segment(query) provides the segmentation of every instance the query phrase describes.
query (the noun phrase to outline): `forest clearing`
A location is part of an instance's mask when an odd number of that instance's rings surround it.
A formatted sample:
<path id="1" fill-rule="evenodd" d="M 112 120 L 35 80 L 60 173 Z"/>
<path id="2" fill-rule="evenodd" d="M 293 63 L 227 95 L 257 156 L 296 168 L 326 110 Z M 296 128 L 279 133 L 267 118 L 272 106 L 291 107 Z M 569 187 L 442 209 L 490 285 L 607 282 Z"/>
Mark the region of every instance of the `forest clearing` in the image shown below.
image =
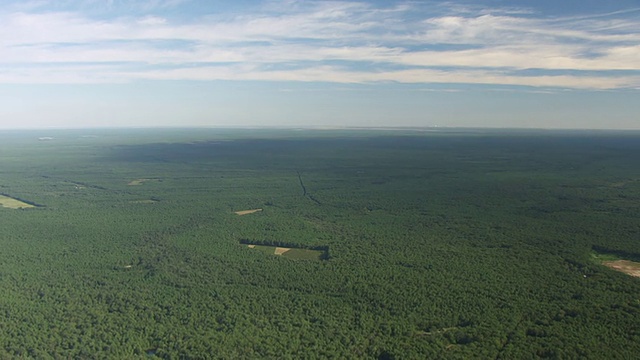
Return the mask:
<path id="1" fill-rule="evenodd" d="M 34 208 L 35 206 L 16 199 L 5 195 L 0 195 L 0 205 L 5 208 L 16 209 Z"/>
<path id="2" fill-rule="evenodd" d="M 146 182 L 155 181 L 159 181 L 159 179 L 140 178 L 141 179 L 135 179 L 130 181 L 127 185 L 132 186 L 138 186 L 142 185 Z"/>
<path id="3" fill-rule="evenodd" d="M 613 261 L 606 261 L 601 264 L 615 270 L 619 271 L 634 277 L 640 277 L 640 263 L 627 260 L 617 260 Z"/>
<path id="4" fill-rule="evenodd" d="M 236 214 L 240 216 L 251 214 L 258 212 L 260 212 L 264 210 L 260 208 L 259 209 L 255 209 L 247 210 L 238 211 L 234 212 Z"/>
<path id="5" fill-rule="evenodd" d="M 280 256 L 291 259 L 300 260 L 322 260 L 326 255 L 325 251 L 309 249 L 271 246 L 250 244 L 246 244 L 249 249 L 257 249 L 267 254 Z"/>
<path id="6" fill-rule="evenodd" d="M 287 252 L 291 250 L 291 248 L 276 247 L 274 251 L 274 254 L 277 255 L 282 255 Z"/>

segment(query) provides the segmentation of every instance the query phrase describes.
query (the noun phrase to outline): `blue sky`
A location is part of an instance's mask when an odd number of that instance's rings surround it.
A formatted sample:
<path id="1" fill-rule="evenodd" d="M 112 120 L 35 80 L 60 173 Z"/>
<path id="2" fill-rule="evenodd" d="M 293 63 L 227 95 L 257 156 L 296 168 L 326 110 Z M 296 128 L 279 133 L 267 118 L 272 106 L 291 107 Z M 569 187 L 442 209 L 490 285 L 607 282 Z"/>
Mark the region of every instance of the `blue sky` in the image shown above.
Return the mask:
<path id="1" fill-rule="evenodd" d="M 10 1 L 0 3 L 0 128 L 54 128 L 176 126 L 282 126 L 293 127 L 390 126 L 422 126 L 640 129 L 640 0 L 596 1 L 592 0 L 376 1 L 272 1 L 106 0 Z"/>

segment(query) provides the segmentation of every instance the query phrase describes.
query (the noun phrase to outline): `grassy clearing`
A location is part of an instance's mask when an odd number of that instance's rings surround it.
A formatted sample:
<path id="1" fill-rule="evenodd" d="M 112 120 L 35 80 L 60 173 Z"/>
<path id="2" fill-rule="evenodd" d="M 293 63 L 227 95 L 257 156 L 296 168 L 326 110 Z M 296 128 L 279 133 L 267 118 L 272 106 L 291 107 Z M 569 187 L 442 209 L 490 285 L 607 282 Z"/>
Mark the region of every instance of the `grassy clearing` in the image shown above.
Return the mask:
<path id="1" fill-rule="evenodd" d="M 33 208 L 36 206 L 21 201 L 4 195 L 0 195 L 0 205 L 3 207 L 7 208 L 16 209 Z"/>
<path id="2" fill-rule="evenodd" d="M 621 260 L 618 256 L 611 254 L 593 252 L 591 255 L 593 261 L 602 264 L 605 262 L 609 262 L 614 261 Z"/>
<path id="3" fill-rule="evenodd" d="M 146 178 L 142 178 L 140 179 L 135 179 L 129 182 L 127 185 L 132 186 L 137 186 L 141 185 L 146 182 L 153 181 L 159 181 L 159 179 L 152 179 Z"/>
<path id="4" fill-rule="evenodd" d="M 289 259 L 302 260 L 321 260 L 324 252 L 319 250 L 299 249 L 293 248 L 281 255 Z"/>
<path id="5" fill-rule="evenodd" d="M 263 209 L 259 208 L 260 209 L 255 209 L 239 211 L 233 212 L 236 214 L 240 216 L 254 213 L 263 211 Z"/>
<path id="6" fill-rule="evenodd" d="M 276 247 L 272 246 L 256 245 L 246 245 L 250 248 L 258 250 L 270 255 L 274 255 Z"/>

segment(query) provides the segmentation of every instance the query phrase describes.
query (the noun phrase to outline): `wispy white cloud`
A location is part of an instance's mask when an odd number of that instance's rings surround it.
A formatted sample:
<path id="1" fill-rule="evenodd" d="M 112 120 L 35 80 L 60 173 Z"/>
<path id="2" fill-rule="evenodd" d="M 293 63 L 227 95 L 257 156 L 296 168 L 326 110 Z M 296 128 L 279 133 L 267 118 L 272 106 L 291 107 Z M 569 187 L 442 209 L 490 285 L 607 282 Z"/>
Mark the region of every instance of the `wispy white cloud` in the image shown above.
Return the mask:
<path id="1" fill-rule="evenodd" d="M 431 7 L 409 2 L 383 8 L 363 2 L 312 2 L 290 1 L 286 7 L 265 3 L 260 7 L 237 12 L 200 14 L 187 21 L 160 10 L 188 6 L 183 0 L 145 1 L 111 1 L 107 6 L 120 9 L 135 6 L 142 14 L 133 16 L 122 13 L 116 16 L 97 17 L 84 11 L 73 11 L 68 4 L 51 9 L 41 3 L 33 2 L 12 7 L 0 12 L 0 83 L 59 83 L 123 82 L 141 79 L 176 80 L 223 80 L 316 81 L 343 83 L 366 83 L 375 82 L 492 84 L 591 89 L 639 88 L 640 82 L 640 12 L 633 10 L 580 18 L 539 18 L 526 8 L 476 8 L 442 3 Z"/>
<path id="2" fill-rule="evenodd" d="M 537 75 L 533 76 L 524 76 L 512 75 L 499 71 L 492 71 L 472 69 L 459 70 L 454 72 L 441 70 L 425 69 L 409 69 L 390 71 L 350 71 L 330 66 L 321 66 L 290 70 L 266 70 L 253 66 L 239 65 L 237 66 L 225 66 L 182 68 L 172 70 L 154 71 L 147 71 L 137 74 L 131 73 L 127 76 L 138 76 L 145 79 L 168 80 L 192 80 L 196 81 L 215 80 L 249 80 L 294 81 L 349 83 L 395 82 L 419 84 L 424 83 L 431 83 L 448 84 L 455 83 L 505 85 L 594 89 L 632 88 L 640 81 L 640 77 L 616 76 Z"/>

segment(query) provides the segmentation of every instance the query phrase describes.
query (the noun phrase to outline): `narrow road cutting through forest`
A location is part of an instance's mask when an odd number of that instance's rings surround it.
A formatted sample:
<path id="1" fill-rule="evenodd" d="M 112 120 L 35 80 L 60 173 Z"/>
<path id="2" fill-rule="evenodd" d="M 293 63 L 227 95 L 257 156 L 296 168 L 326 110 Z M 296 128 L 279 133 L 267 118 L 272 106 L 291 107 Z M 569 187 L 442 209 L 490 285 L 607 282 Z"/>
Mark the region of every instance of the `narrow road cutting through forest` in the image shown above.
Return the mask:
<path id="1" fill-rule="evenodd" d="M 319 205 L 322 205 L 317 199 L 307 192 L 307 190 L 302 180 L 300 172 L 296 170 L 297 175 L 299 180 L 300 185 L 303 191 L 303 196 L 306 197 L 312 201 Z"/>

